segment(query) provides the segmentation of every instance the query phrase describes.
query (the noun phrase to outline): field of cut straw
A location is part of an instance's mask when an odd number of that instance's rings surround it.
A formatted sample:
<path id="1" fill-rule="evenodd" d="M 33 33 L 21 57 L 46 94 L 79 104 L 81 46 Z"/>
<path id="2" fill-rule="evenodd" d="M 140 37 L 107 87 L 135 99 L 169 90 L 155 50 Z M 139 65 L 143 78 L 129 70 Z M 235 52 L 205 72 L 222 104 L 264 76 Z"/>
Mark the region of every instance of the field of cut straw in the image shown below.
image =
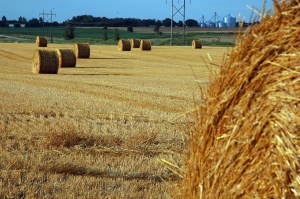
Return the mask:
<path id="1" fill-rule="evenodd" d="M 0 45 L 0 198 L 71 198 L 176 198 L 173 188 L 181 181 L 180 170 L 175 166 L 182 167 L 184 163 L 185 153 L 188 149 L 186 141 L 194 120 L 193 110 L 200 99 L 199 85 L 206 85 L 210 76 L 217 68 L 228 48 L 212 47 L 204 47 L 196 50 L 191 47 L 162 47 L 152 46 L 151 51 L 142 51 L 136 48 L 129 51 L 118 51 L 116 46 L 101 46 L 91 45 L 91 55 L 89 59 L 78 59 L 76 67 L 68 68 L 59 68 L 58 74 L 32 74 L 32 57 L 36 48 L 35 44 L 25 44 L 11 43 Z M 73 48 L 73 45 L 49 44 L 46 49 Z"/>

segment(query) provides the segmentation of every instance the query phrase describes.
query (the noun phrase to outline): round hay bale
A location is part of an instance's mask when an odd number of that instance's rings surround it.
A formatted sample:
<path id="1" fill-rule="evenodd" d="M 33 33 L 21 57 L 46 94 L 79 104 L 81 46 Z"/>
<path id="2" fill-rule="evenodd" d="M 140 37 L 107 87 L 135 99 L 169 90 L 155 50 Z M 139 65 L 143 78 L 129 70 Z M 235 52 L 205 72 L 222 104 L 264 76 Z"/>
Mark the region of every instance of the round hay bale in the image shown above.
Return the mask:
<path id="1" fill-rule="evenodd" d="M 76 57 L 75 53 L 73 49 L 57 49 L 57 53 L 59 60 L 59 67 L 75 67 L 76 65 Z"/>
<path id="2" fill-rule="evenodd" d="M 32 63 L 32 69 L 33 73 L 38 74 L 42 74 L 40 73 L 47 74 L 58 74 L 59 62 L 56 50 L 40 50 L 38 49 L 34 51 L 34 53 Z"/>
<path id="3" fill-rule="evenodd" d="M 191 134 L 189 146 L 189 153 L 183 183 L 183 198 L 300 198 L 300 84 L 299 51 L 300 47 L 299 30 L 300 8 L 298 0 L 274 1 L 274 14 L 270 16 L 264 16 L 259 24 L 247 28 L 246 33 L 240 32 L 235 47 L 229 52 L 229 56 L 224 59 L 220 69 L 202 96 L 203 101 L 197 110 L 196 126 Z"/>
<path id="4" fill-rule="evenodd" d="M 121 38 L 118 42 L 118 50 L 121 51 L 131 51 L 131 45 L 130 40 L 121 40 Z"/>
<path id="5" fill-rule="evenodd" d="M 43 37 L 37 36 L 36 41 L 36 46 L 39 47 L 47 47 L 47 41 L 46 37 Z"/>
<path id="6" fill-rule="evenodd" d="M 75 43 L 74 46 L 74 51 L 77 58 L 89 58 L 90 56 L 90 45 L 87 43 Z"/>
<path id="7" fill-rule="evenodd" d="M 143 50 L 151 50 L 151 40 L 141 40 L 140 45 L 140 49 Z"/>
<path id="8" fill-rule="evenodd" d="M 131 46 L 131 48 L 139 48 L 140 46 L 140 39 L 132 39 L 130 40 Z"/>
<path id="9" fill-rule="evenodd" d="M 193 40 L 192 43 L 192 48 L 195 49 L 201 49 L 202 47 L 202 41 L 200 40 Z"/>

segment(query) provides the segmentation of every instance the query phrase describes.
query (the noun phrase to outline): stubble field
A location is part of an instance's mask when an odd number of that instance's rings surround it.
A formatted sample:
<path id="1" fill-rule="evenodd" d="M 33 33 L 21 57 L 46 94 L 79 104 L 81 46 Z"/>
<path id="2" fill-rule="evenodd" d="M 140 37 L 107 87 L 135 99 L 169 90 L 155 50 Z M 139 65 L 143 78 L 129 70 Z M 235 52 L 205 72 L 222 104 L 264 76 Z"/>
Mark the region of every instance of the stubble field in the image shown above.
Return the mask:
<path id="1" fill-rule="evenodd" d="M 11 44 L 0 44 L 0 190 L 0 198 L 170 198 L 179 197 L 174 190 L 181 180 L 180 173 L 184 170 L 185 154 L 189 149 L 187 136 L 195 121 L 193 111 L 200 102 L 200 92 L 199 85 L 206 86 L 211 74 L 218 70 L 218 66 L 228 49 L 223 47 L 203 47 L 203 49 L 194 49 L 188 46 L 175 47 L 165 46 L 152 46 L 152 51 L 141 51 L 137 49 L 127 52 L 117 51 L 117 46 L 105 46 L 91 45 L 91 59 L 78 59 L 76 68 L 60 68 L 57 75 L 32 74 L 31 64 L 33 53 L 36 48 L 34 44 L 9 43 Z M 69 44 L 48 44 L 47 49 L 74 48 Z M 175 165 L 182 168 L 177 170 Z"/>

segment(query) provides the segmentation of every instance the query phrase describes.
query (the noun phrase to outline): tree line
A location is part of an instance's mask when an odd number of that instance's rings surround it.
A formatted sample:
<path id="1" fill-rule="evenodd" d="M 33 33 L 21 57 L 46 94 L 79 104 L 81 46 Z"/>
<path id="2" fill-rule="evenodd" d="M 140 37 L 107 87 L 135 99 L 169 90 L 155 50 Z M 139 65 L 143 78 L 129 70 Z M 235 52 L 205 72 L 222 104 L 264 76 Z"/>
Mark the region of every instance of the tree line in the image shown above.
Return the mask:
<path id="1" fill-rule="evenodd" d="M 61 23 L 55 21 L 51 23 L 46 21 L 44 21 L 42 17 L 38 18 L 33 18 L 28 20 L 24 17 L 20 16 L 18 20 L 8 20 L 4 15 L 0 23 L 0 27 L 7 27 L 11 24 L 14 24 L 15 27 L 20 27 L 22 23 L 27 27 L 41 27 L 46 26 L 44 27 L 55 26 L 65 26 L 67 22 L 71 22 L 73 26 L 78 27 L 141 27 L 160 26 L 171 27 L 172 20 L 169 18 L 163 19 L 165 20 L 147 19 L 125 18 L 113 18 L 99 17 L 95 17 L 91 15 L 81 15 L 79 16 L 75 16 L 70 20 L 65 21 Z M 198 27 L 198 22 L 193 19 L 189 19 L 185 21 L 185 25 L 191 27 Z M 173 20 L 173 26 L 178 26 L 183 27 L 183 21 L 179 21 L 177 22 Z"/>

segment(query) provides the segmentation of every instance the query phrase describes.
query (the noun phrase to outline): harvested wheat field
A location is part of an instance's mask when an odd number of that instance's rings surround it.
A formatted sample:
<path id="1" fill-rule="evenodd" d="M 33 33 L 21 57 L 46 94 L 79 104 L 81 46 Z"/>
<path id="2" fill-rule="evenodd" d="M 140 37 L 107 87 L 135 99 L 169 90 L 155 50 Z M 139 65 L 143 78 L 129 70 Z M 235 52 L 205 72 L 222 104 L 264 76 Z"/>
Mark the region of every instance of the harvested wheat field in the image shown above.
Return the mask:
<path id="1" fill-rule="evenodd" d="M 142 51 L 136 48 L 129 51 L 118 51 L 116 46 L 90 46 L 90 59 L 77 59 L 76 68 L 59 68 L 58 74 L 33 74 L 32 69 L 32 57 L 36 48 L 35 44 L 10 43 L 12 44 L 0 44 L 0 172 L 0 198 L 67 198 L 127 198 L 176 198 L 173 190 L 182 179 L 173 165 L 183 166 L 188 148 L 186 141 L 194 118 L 189 114 L 200 101 L 200 92 L 199 85 L 206 86 L 210 76 L 216 70 L 228 48 L 208 47 L 195 51 L 190 46 L 182 47 L 162 47 L 152 46 L 151 51 Z M 47 49 L 51 50 L 67 48 L 73 48 L 73 45 L 63 45 L 49 44 Z"/>

